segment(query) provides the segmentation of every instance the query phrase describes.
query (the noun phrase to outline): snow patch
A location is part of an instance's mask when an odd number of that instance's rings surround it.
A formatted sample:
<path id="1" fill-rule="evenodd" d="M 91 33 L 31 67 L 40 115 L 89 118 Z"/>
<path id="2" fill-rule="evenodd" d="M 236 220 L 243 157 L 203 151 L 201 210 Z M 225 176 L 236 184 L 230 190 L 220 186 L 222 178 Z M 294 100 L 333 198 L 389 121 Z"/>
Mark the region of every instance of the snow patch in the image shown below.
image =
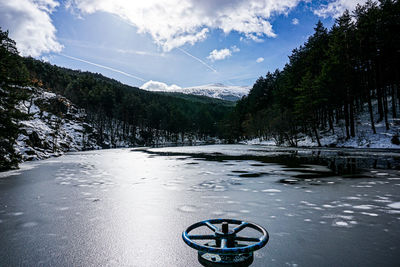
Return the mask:
<path id="1" fill-rule="evenodd" d="M 370 205 L 356 205 L 358 206 L 354 206 L 352 207 L 356 209 L 369 210 L 371 209 L 375 206 Z"/>
<path id="2" fill-rule="evenodd" d="M 93 127 L 85 122 L 86 114 L 83 109 L 79 109 L 64 97 L 40 88 L 35 88 L 27 87 L 23 89 L 30 91 L 31 95 L 29 100 L 22 102 L 16 107 L 29 116 L 28 120 L 20 121 L 20 133 L 14 146 L 17 153 L 21 154 L 23 161 L 32 160 L 37 160 L 61 155 L 66 152 L 73 151 L 78 151 L 90 149 L 100 149 L 101 147 L 97 142 L 95 137 L 96 131 Z"/>
<path id="3" fill-rule="evenodd" d="M 336 221 L 331 225 L 339 227 L 348 227 L 349 225 L 347 222 L 343 221 Z"/>
<path id="4" fill-rule="evenodd" d="M 343 120 L 333 127 L 333 131 L 329 131 L 327 130 L 319 132 L 321 145 L 327 147 L 340 147 L 363 148 L 378 148 L 382 149 L 387 148 L 396 149 L 400 149 L 400 145 L 396 145 L 392 143 L 392 138 L 395 136 L 399 136 L 400 132 L 400 120 L 396 118 L 391 118 L 392 115 L 389 111 L 388 120 L 390 126 L 390 130 L 386 130 L 386 126 L 384 122 L 375 123 L 376 134 L 373 134 L 371 127 L 370 117 L 367 104 L 365 104 L 364 112 L 358 114 L 355 122 L 356 132 L 356 136 L 347 139 L 345 133 L 345 124 Z M 298 134 L 298 141 L 297 145 L 300 147 L 317 147 L 318 145 L 316 139 L 302 133 Z M 260 138 L 258 137 L 253 139 L 241 142 L 246 144 L 275 145 L 277 144 L 273 138 L 264 137 Z M 373 106 L 375 121 L 378 116 L 378 109 L 377 101 L 374 101 Z M 385 176 L 388 174 L 379 174 L 380 175 Z M 387 100 L 391 101 L 390 96 Z M 282 144 L 282 146 L 289 145 L 287 144 Z"/>
<path id="5" fill-rule="evenodd" d="M 262 190 L 262 192 L 273 193 L 277 193 L 281 192 L 281 190 L 275 189 L 266 189 Z"/>
<path id="6" fill-rule="evenodd" d="M 391 207 L 389 208 L 400 209 L 400 202 L 395 202 L 393 203 L 392 203 L 387 206 Z"/>

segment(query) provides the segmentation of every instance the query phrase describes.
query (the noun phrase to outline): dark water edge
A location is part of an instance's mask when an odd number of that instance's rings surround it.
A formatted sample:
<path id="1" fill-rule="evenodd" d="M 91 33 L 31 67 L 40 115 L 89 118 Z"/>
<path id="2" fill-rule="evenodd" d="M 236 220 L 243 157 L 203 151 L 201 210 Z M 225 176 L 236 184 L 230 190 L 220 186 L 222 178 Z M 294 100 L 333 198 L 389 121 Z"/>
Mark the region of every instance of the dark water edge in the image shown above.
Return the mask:
<path id="1" fill-rule="evenodd" d="M 368 169 L 400 170 L 400 150 L 392 149 L 362 149 L 340 148 L 298 148 L 276 147 L 264 147 L 256 150 L 248 149 L 249 154 L 253 151 L 259 153 L 263 153 L 263 155 L 258 155 L 244 154 L 239 156 L 233 155 L 227 155 L 218 152 L 212 153 L 195 153 L 152 151 L 147 149 L 139 150 L 150 154 L 162 156 L 187 156 L 201 160 L 214 161 L 221 162 L 233 160 L 250 160 L 257 161 L 261 163 L 273 163 L 285 165 L 288 168 L 299 168 L 305 165 L 318 165 L 325 166 L 331 170 L 331 172 L 315 172 L 315 176 L 325 177 L 337 175 L 343 175 L 349 178 L 357 178 L 357 175 Z"/>
<path id="2" fill-rule="evenodd" d="M 223 162 L 229 160 L 252 160 L 259 161 L 263 163 L 276 163 L 285 165 L 290 168 L 295 167 L 300 167 L 305 164 L 314 164 L 328 167 L 334 175 L 354 175 L 358 174 L 365 169 L 391 169 L 400 170 L 400 149 L 372 149 L 350 148 L 321 148 L 315 147 L 311 148 L 305 147 L 288 147 L 253 145 L 264 148 L 266 150 L 255 150 L 258 152 L 263 151 L 267 155 L 260 156 L 256 156 L 249 154 L 238 156 L 231 156 L 220 153 L 194 153 L 172 152 L 158 152 L 150 151 L 149 148 L 171 148 L 193 146 L 193 147 L 215 145 L 213 142 L 202 141 L 197 143 L 189 142 L 179 143 L 154 144 L 150 146 L 146 146 L 128 147 L 134 151 L 139 151 L 162 156 L 188 156 L 204 160 Z M 6 169 L 1 169 L 0 173 L 4 173 L 11 170 L 18 170 L 20 166 Z M 51 158 L 56 158 L 64 155 L 64 153 L 59 155 L 53 155 L 48 158 L 39 159 L 44 160 Z M 123 148 L 117 147 L 115 148 L 104 148 L 99 150 L 109 150 Z M 89 152 L 92 150 L 82 150 L 82 152 Z M 252 148 L 247 151 L 251 152 Z"/>

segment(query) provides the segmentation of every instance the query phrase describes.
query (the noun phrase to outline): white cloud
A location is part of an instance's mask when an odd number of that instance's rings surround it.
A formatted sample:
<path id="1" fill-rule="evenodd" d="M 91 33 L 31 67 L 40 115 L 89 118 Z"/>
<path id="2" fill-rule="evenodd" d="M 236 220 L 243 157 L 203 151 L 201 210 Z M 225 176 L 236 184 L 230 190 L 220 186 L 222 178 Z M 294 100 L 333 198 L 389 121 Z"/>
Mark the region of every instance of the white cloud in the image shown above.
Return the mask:
<path id="1" fill-rule="evenodd" d="M 295 18 L 292 19 L 292 24 L 294 25 L 298 25 L 299 23 L 299 19 Z"/>
<path id="2" fill-rule="evenodd" d="M 315 12 L 313 13 L 321 17 L 326 17 L 331 16 L 335 18 L 339 17 L 346 9 L 350 11 L 354 10 L 358 3 L 359 4 L 363 4 L 368 1 L 366 0 L 335 0 L 325 5 L 323 5 L 318 9 L 313 11 Z"/>
<path id="3" fill-rule="evenodd" d="M 270 17 L 275 14 L 286 14 L 302 0 L 204 0 L 200 1 L 196 0 L 171 0 L 167 1 L 161 0 L 132 1 L 126 0 L 70 0 L 66 5 L 70 9 L 83 15 L 98 12 L 107 12 L 118 16 L 130 24 L 136 27 L 139 33 L 146 33 L 150 35 L 156 43 L 162 47 L 165 51 L 169 51 L 174 48 L 187 44 L 192 44 L 204 40 L 211 29 L 220 29 L 226 34 L 235 31 L 241 34 L 246 38 L 256 41 L 262 41 L 263 38 L 276 36 L 269 21 Z"/>
<path id="4" fill-rule="evenodd" d="M 0 0 L 0 25 L 3 30 L 9 30 L 10 34 L 10 37 L 16 41 L 18 49 L 21 55 L 37 57 L 44 53 L 55 52 L 60 52 L 62 49 L 62 45 L 57 41 L 55 36 L 56 30 L 51 21 L 50 15 L 59 5 L 59 3 L 53 0 Z"/>
<path id="5" fill-rule="evenodd" d="M 231 56 L 232 56 L 232 53 L 238 52 L 241 50 L 235 45 L 230 48 L 231 49 L 226 48 L 218 50 L 216 49 L 210 52 L 209 56 L 207 58 L 212 61 L 222 60 Z"/>
<path id="6" fill-rule="evenodd" d="M 180 89 L 182 88 L 175 84 L 169 85 L 168 85 L 165 83 L 157 81 L 150 80 L 142 85 L 140 88 L 149 91 L 175 91 Z"/>
<path id="7" fill-rule="evenodd" d="M 207 58 L 211 60 L 212 61 L 222 60 L 226 58 L 231 56 L 232 54 L 232 53 L 229 49 L 225 48 L 223 49 L 218 50 L 214 49 L 214 50 L 210 52 L 209 56 Z"/>
<path id="8" fill-rule="evenodd" d="M 256 62 L 259 63 L 263 62 L 264 60 L 264 58 L 262 57 L 258 57 L 260 58 L 257 58 Z"/>

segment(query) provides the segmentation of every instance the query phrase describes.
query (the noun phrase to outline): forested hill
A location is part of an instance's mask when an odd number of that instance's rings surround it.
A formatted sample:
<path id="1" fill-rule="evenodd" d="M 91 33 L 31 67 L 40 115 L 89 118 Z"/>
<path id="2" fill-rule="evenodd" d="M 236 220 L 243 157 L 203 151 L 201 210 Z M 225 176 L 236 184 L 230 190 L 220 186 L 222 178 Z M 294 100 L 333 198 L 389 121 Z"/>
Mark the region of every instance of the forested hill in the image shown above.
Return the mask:
<path id="1" fill-rule="evenodd" d="M 129 86 L 99 74 L 63 68 L 31 58 L 22 58 L 29 72 L 30 81 L 35 85 L 65 96 L 78 106 L 86 110 L 92 123 L 96 125 L 101 134 L 105 129 L 113 130 L 116 126 L 121 134 L 132 139 L 132 143 L 138 143 L 137 136 L 137 131 L 144 138 L 143 142 L 150 145 L 156 134 L 172 139 L 183 138 L 188 134 L 196 137 L 215 136 L 221 136 L 221 121 L 231 110 L 232 104 L 225 101 L 202 97 L 164 94 L 146 91 L 138 88 Z"/>
<path id="2" fill-rule="evenodd" d="M 321 135 L 335 136 L 337 140 L 341 142 L 352 139 L 362 141 L 377 134 L 390 135 L 393 143 L 399 144 L 399 125 L 400 87 L 400 0 L 382 0 L 378 2 L 368 1 L 365 5 L 357 7 L 353 13 L 346 12 L 338 18 L 330 30 L 326 29 L 320 21 L 316 26 L 314 34 L 301 46 L 293 50 L 288 63 L 283 70 L 278 70 L 258 79 L 247 97 L 239 101 L 232 116 L 230 132 L 245 139 L 258 137 L 266 139 L 273 139 L 279 144 L 297 145 L 299 140 L 309 137 L 320 146 L 325 144 L 321 142 Z"/>
<path id="3" fill-rule="evenodd" d="M 61 67 L 29 57 L 20 58 L 22 59 L 29 72 L 30 79 L 33 85 L 37 85 L 64 95 L 69 91 L 74 94 L 73 90 L 67 90 L 67 86 L 72 86 L 71 81 L 73 79 L 75 80 L 75 84 L 90 79 L 98 83 L 106 84 L 110 87 L 119 90 L 127 90 L 131 93 L 142 96 L 147 95 L 153 96 L 160 95 L 170 96 L 186 100 L 193 102 L 197 102 L 205 104 L 213 104 L 225 106 L 234 106 L 233 102 L 197 95 L 191 95 L 175 92 L 148 91 L 135 87 L 124 84 L 114 79 L 106 77 L 99 73 L 94 73 L 86 71 L 74 70 L 67 68 Z"/>
<path id="4" fill-rule="evenodd" d="M 217 98 L 199 95 L 190 94 L 177 92 L 161 92 L 154 91 L 153 93 L 180 98 L 188 101 L 206 104 L 211 104 L 211 103 L 228 107 L 233 107 L 236 105 L 235 101 L 228 100 L 224 100 Z"/>

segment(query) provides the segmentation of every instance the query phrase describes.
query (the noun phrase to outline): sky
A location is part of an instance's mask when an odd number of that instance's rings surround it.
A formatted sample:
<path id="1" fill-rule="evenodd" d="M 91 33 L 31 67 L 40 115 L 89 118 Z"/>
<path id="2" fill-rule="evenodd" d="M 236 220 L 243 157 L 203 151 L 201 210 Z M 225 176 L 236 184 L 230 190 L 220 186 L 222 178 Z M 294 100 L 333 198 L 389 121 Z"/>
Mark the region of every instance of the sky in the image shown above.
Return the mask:
<path id="1" fill-rule="evenodd" d="M 17 47 L 21 55 L 34 57 L 64 67 L 99 73 L 136 87 L 165 90 L 216 83 L 230 85 L 251 86 L 257 78 L 285 65 L 292 50 L 304 43 L 311 34 L 316 23 L 321 20 L 328 29 L 332 26 L 335 19 L 346 9 L 353 10 L 358 3 L 363 4 L 365 0 L 187 0 L 14 0 L 0 0 L 0 27 L 4 30 L 9 30 L 9 34 L 17 43 Z"/>

